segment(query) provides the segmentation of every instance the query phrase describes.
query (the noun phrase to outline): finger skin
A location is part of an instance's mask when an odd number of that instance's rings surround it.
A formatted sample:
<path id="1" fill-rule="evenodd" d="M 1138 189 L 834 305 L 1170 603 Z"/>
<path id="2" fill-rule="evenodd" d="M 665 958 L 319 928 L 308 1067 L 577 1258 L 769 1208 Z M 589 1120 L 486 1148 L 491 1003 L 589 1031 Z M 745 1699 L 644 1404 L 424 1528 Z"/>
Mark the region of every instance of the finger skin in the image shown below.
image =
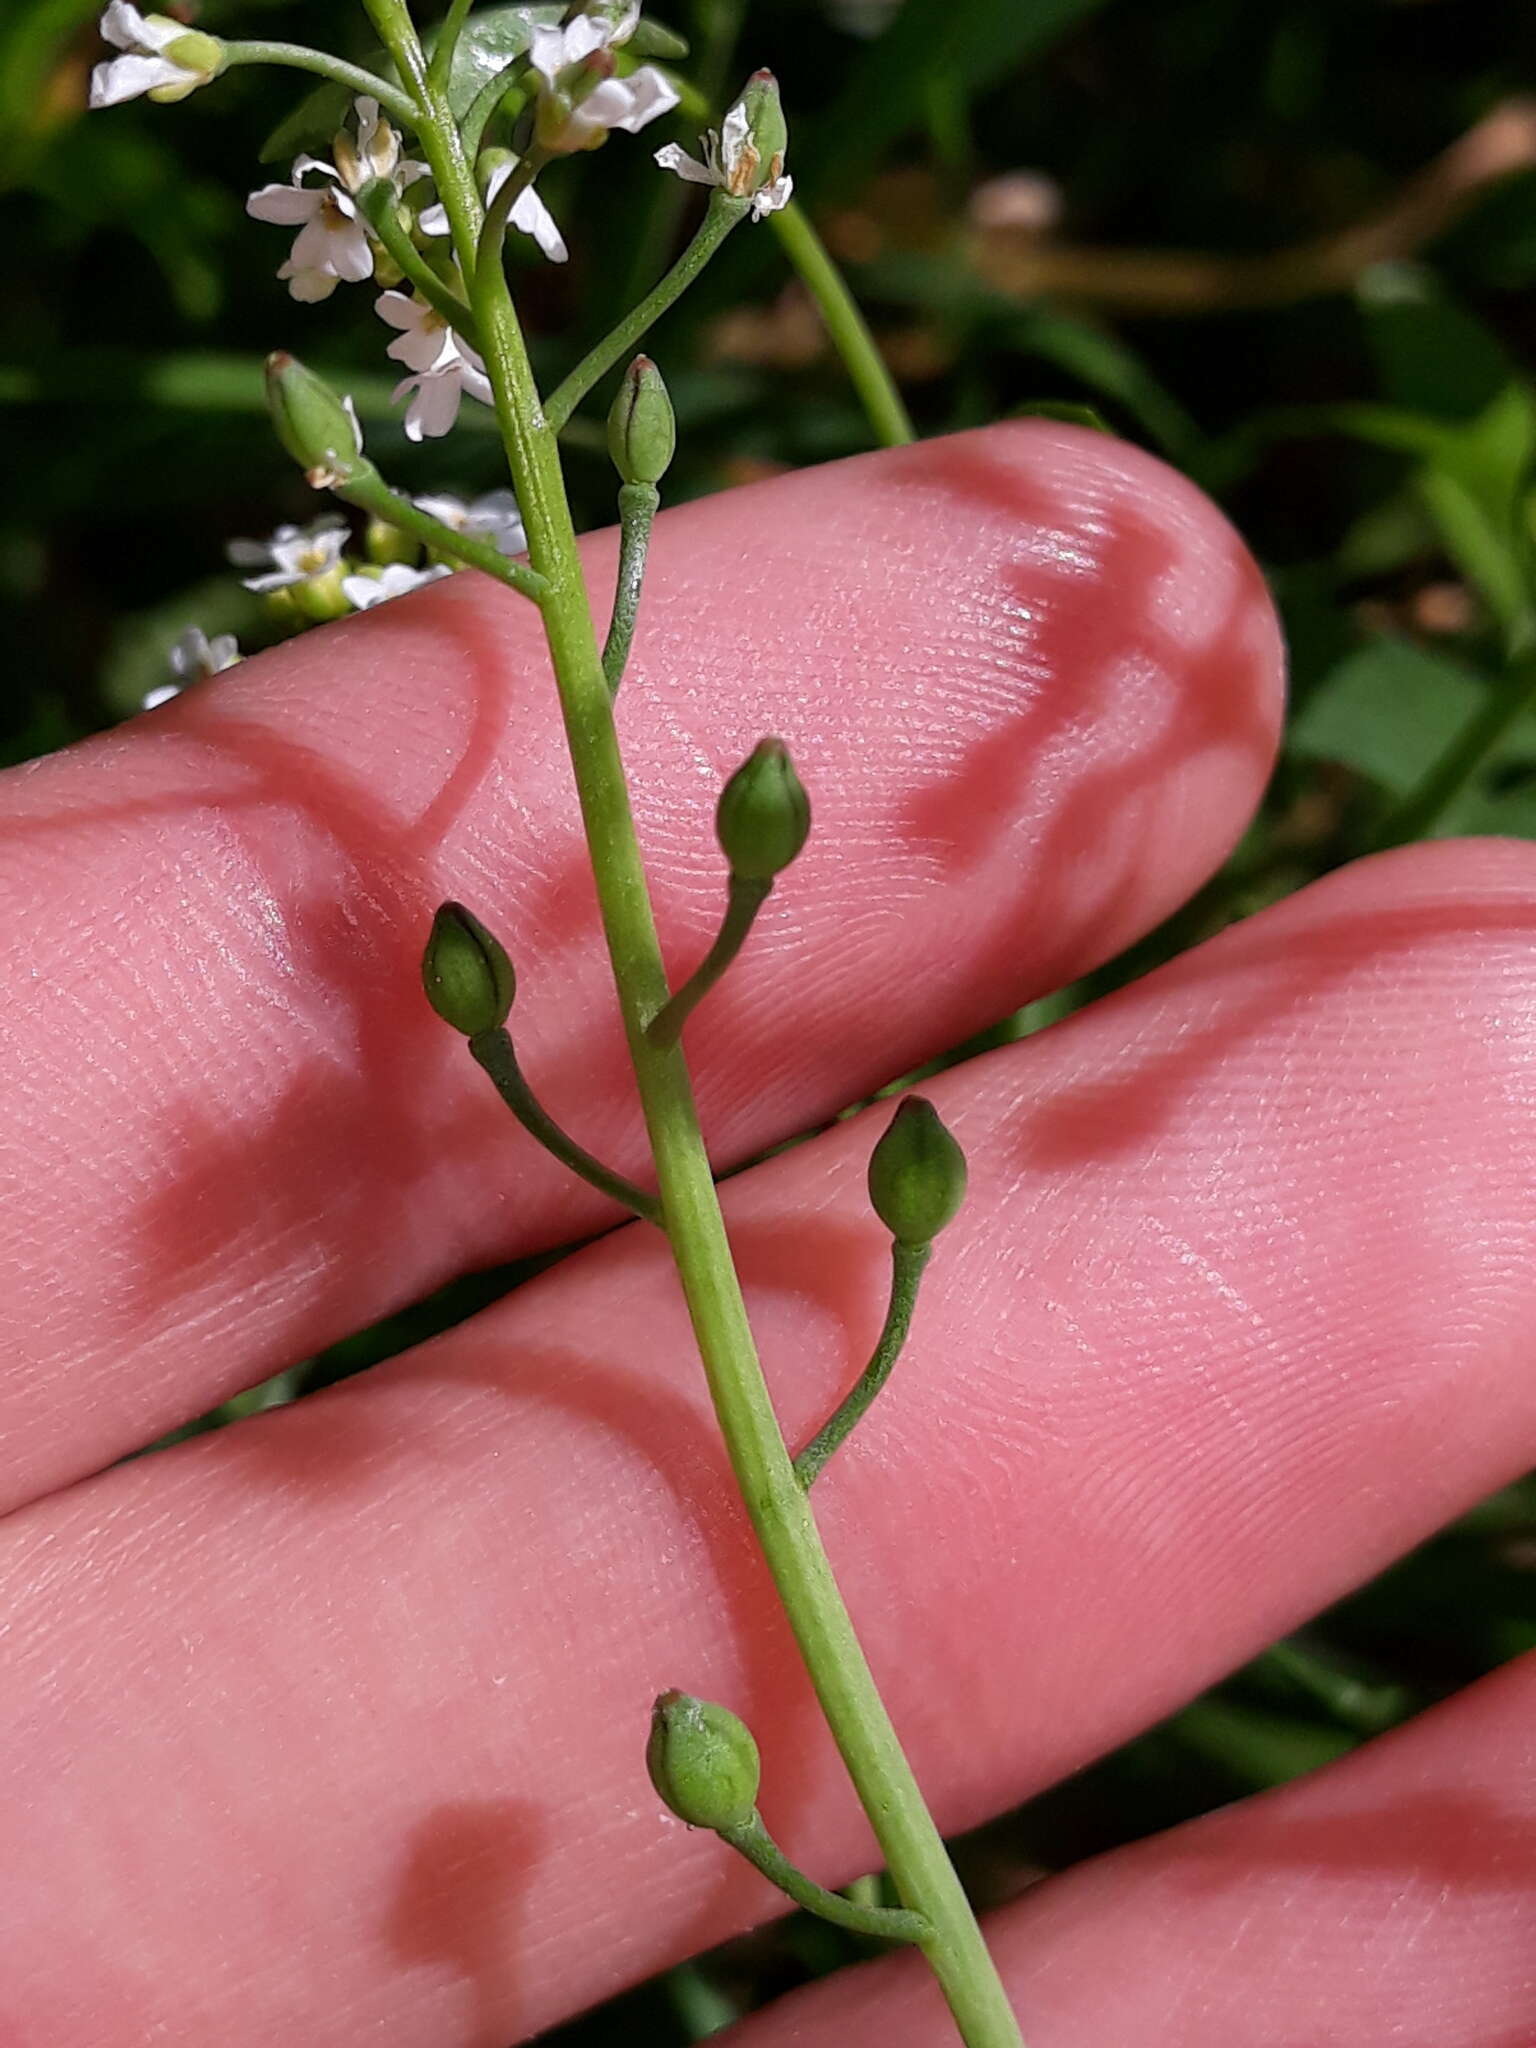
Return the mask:
<path id="1" fill-rule="evenodd" d="M 9 1114 L 0 1127 L 0 1276 L 8 1368 L 0 1387 L 0 1507 L 84 1472 L 474 1265 L 581 1236 L 617 1214 L 525 1139 L 419 992 L 419 955 L 435 904 L 457 896 L 508 936 L 522 979 L 515 1024 L 529 1078 L 588 1147 L 633 1177 L 647 1168 L 538 621 L 530 604 L 468 575 L 267 655 L 118 733 L 12 775 L 0 790 L 0 985 L 18 995 L 0 1043 Z M 1273 751 L 1282 665 L 1269 601 L 1241 543 L 1194 487 L 1144 454 L 1098 434 L 1025 423 L 807 473 L 670 513 L 661 522 L 621 724 L 668 957 L 685 972 L 706 946 L 724 899 L 711 813 L 720 782 L 765 731 L 788 739 L 813 794 L 815 833 L 729 979 L 688 1032 L 707 1132 L 722 1167 L 792 1133 L 1121 946 L 1175 905 L 1221 859 L 1254 803 Z M 611 587 L 612 536 L 587 545 L 594 589 Z"/>
<path id="2" fill-rule="evenodd" d="M 634 1225 L 565 1262 L 484 1317 L 364 1380 L 108 1475 L 15 1516 L 0 1533 L 10 1854 L 0 1874 L 0 2038 L 72 2048 L 162 2039 L 353 2048 L 386 2028 L 394 2048 L 504 2044 L 774 1910 L 760 1879 L 660 1815 L 640 1763 L 650 1699 L 670 1684 L 731 1703 L 763 1739 L 765 1815 L 801 1865 L 837 1884 L 873 1856 L 744 1528 L 703 1398 L 682 1307 L 655 1235 Z M 1536 1114 L 1536 855 L 1523 844 L 1423 846 L 1342 872 L 1046 1034 L 939 1077 L 930 1091 L 970 1153 L 971 1198 L 940 1242 L 897 1374 L 817 1486 L 826 1540 L 913 1763 L 949 1828 L 1014 1802 L 1162 1715 L 1533 1460 L 1536 1221 L 1528 1187 Z M 879 1110 L 730 1181 L 727 1208 L 774 1394 L 793 1441 L 808 1436 L 860 1366 L 881 1321 L 885 1246 L 862 1189 Z"/>
<path id="3" fill-rule="evenodd" d="M 988 1918 L 986 1931 L 1030 2048 L 1116 2048 L 1132 2040 L 1211 2048 L 1531 2048 L 1536 2030 L 1536 1656 L 1526 1657 L 1392 1735 L 1314 1776 L 1075 1869 Z M 814 2048 L 877 2039 L 884 2048 L 954 2048 L 954 2028 L 920 1960 L 905 1956 L 832 1978 L 720 2037 L 731 2048 Z"/>

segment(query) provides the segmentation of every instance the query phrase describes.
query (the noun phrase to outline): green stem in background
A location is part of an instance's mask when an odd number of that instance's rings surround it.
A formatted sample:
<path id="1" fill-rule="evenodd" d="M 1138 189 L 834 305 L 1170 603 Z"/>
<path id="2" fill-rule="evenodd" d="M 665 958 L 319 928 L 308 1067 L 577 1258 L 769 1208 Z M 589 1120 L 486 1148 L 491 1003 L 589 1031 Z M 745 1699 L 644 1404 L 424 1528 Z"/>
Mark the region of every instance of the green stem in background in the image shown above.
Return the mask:
<path id="1" fill-rule="evenodd" d="M 496 72 L 481 88 L 470 105 L 460 125 L 461 146 L 468 161 L 472 164 L 478 156 L 486 128 L 509 94 L 515 90 L 530 71 L 529 59 L 524 55 L 513 59 Z M 521 111 L 525 96 L 520 93 L 514 113 Z"/>
<path id="2" fill-rule="evenodd" d="M 652 527 L 660 502 L 658 489 L 648 484 L 626 484 L 619 490 L 620 548 L 613 609 L 601 659 L 611 694 L 617 694 L 624 675 L 636 625 Z"/>
<path id="3" fill-rule="evenodd" d="M 416 292 L 478 353 L 479 347 L 472 314 L 466 302 L 438 275 L 416 247 L 400 215 L 397 188 L 386 178 L 369 179 L 357 196 L 357 205 L 375 234 Z"/>
<path id="4" fill-rule="evenodd" d="M 453 528 L 425 513 L 408 498 L 391 490 L 371 467 L 363 469 L 345 483 L 334 486 L 335 495 L 419 539 L 438 552 L 465 565 L 479 569 L 537 603 L 546 591 L 545 579 L 528 566 L 511 560 L 492 544 L 477 535 Z"/>
<path id="5" fill-rule="evenodd" d="M 792 265 L 813 298 L 829 336 L 842 359 L 881 445 L 906 445 L 916 438 L 914 426 L 896 385 L 858 305 L 807 216 L 793 201 L 769 217 L 770 223 Z"/>
<path id="6" fill-rule="evenodd" d="M 893 1241 L 890 1297 L 885 1322 L 869 1362 L 852 1389 L 816 1435 L 794 1458 L 795 1470 L 803 1486 L 809 1489 L 832 1456 L 859 1422 L 885 1384 L 903 1348 L 909 1332 L 921 1278 L 932 1252 L 932 1243 L 913 1246 Z"/>
<path id="7" fill-rule="evenodd" d="M 324 52 L 282 41 L 242 39 L 224 44 L 225 68 L 243 65 L 274 65 L 312 73 L 347 88 L 356 95 L 371 97 L 400 124 L 418 130 L 422 116 L 420 105 L 407 93 L 364 68 Z"/>
<path id="8" fill-rule="evenodd" d="M 488 1075 L 504 1101 L 531 1136 L 552 1155 L 595 1188 L 648 1221 L 660 1224 L 660 1205 L 655 1197 L 600 1163 L 565 1132 L 541 1107 L 522 1073 L 510 1035 L 502 1028 L 474 1036 L 467 1041 L 471 1054 Z"/>
<path id="9" fill-rule="evenodd" d="M 543 408 L 550 424 L 557 433 L 591 389 L 613 366 L 627 356 L 652 325 L 689 287 L 749 210 L 750 202 L 717 190 L 712 192 L 705 216 L 688 247 L 660 281 L 605 338 L 594 347 L 552 393 Z"/>
<path id="10" fill-rule="evenodd" d="M 731 874 L 726 909 L 717 935 L 704 960 L 648 1026 L 647 1035 L 651 1043 L 660 1047 L 675 1045 L 690 1014 L 722 977 L 738 955 L 761 908 L 773 888 L 772 880 Z"/>
<path id="11" fill-rule="evenodd" d="M 898 1894 L 928 1925 L 921 1944 L 969 2048 L 1019 2048 L 1019 2029 L 969 1903 L 899 1743 L 842 1599 L 773 1410 L 752 1335 L 681 1049 L 650 1046 L 645 1029 L 670 994 L 617 741 L 613 703 L 597 643 L 554 433 L 542 407 L 498 250 L 496 261 L 473 271 L 471 297 L 535 571 L 546 581 L 540 601 L 614 980 L 656 1167 L 666 1230 L 733 1471 L 828 1723 L 869 1816 Z M 461 270 L 473 270 L 480 200 L 445 102 L 428 92 L 422 143 L 446 209 Z M 370 0 L 371 11 L 401 39 L 398 0 Z"/>
<path id="12" fill-rule="evenodd" d="M 429 77 L 436 90 L 446 91 L 450 78 L 453 60 L 461 32 L 475 0 L 450 0 L 449 8 L 439 31 L 429 64 Z"/>
<path id="13" fill-rule="evenodd" d="M 756 1812 L 741 1826 L 718 1830 L 722 1839 L 750 1861 L 765 1877 L 804 1909 L 847 1930 L 892 1941 L 921 1943 L 930 1930 L 922 1913 L 861 1902 L 817 1884 L 789 1861 L 769 1834 Z"/>
<path id="14" fill-rule="evenodd" d="M 1409 794 L 1390 812 L 1373 833 L 1368 851 L 1381 851 L 1427 836 L 1513 727 L 1536 706 L 1536 649 L 1528 647 L 1512 664 L 1503 688 L 1489 693 L 1488 700 Z"/>

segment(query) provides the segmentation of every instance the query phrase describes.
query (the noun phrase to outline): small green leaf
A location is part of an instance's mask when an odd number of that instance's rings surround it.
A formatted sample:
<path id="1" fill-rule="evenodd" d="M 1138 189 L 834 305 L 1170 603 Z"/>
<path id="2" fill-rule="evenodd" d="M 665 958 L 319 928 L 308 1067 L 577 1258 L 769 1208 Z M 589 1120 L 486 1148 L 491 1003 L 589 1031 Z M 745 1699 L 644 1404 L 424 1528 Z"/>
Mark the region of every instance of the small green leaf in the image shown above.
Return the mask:
<path id="1" fill-rule="evenodd" d="M 1297 755 L 1337 762 L 1372 780 L 1394 797 L 1406 796 L 1483 705 L 1490 682 L 1462 664 L 1405 640 L 1384 636 L 1350 655 L 1319 682 L 1292 728 L 1290 746 Z"/>

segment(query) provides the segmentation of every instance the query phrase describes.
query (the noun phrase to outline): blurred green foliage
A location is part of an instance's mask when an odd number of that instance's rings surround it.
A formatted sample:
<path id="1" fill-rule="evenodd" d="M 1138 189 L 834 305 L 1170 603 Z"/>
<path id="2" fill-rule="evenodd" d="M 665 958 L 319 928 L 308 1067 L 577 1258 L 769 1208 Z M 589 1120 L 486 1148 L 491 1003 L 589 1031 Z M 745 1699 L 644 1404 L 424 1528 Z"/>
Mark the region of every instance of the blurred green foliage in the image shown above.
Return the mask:
<path id="1" fill-rule="evenodd" d="M 852 275 L 924 432 L 944 432 L 1026 407 L 1096 418 L 1176 460 L 1226 504 L 1269 570 L 1291 636 L 1296 717 L 1266 808 L 1223 876 L 1132 956 L 990 1033 L 1015 1037 L 1372 845 L 1448 829 L 1536 833 L 1536 609 L 1531 480 L 1536 444 L 1536 113 L 1516 97 L 1536 58 L 1536 16 L 1492 0 L 674 0 L 669 17 L 694 40 L 690 73 L 715 102 L 747 66 L 767 62 L 783 80 L 798 186 Z M 9 0 L 0 23 L 0 185 L 10 286 L 0 303 L 0 414 L 8 456 L 0 505 L 0 759 L 20 760 L 123 717 L 161 677 L 164 647 L 187 622 L 260 638 L 259 613 L 222 564 L 221 542 L 312 511 L 261 415 L 260 357 L 291 345 L 356 391 L 381 460 L 410 488 L 486 489 L 498 481 L 495 441 L 474 422 L 450 444 L 410 449 L 390 418 L 381 336 L 366 293 L 296 307 L 272 280 L 284 243 L 241 210 L 290 85 L 247 71 L 171 110 L 139 104 L 102 121 L 81 118 L 97 0 Z M 1326 1759 L 1536 1640 L 1536 1489 L 1516 1488 L 1166 1725 L 968 1844 L 966 1865 L 983 1896 Z M 766 234 L 742 235 L 657 337 L 681 425 L 673 497 L 864 447 L 867 426 Z M 558 164 L 548 194 L 576 249 L 566 271 L 528 261 L 523 297 L 541 365 L 565 367 L 654 276 L 675 243 L 688 196 L 674 181 L 625 177 L 593 190 L 605 164 Z M 850 1937 L 795 1919 L 566 2030 L 571 2043 L 690 2041 L 851 1953 Z M 526 1268 L 477 1278 L 231 1406 L 238 1413 L 355 1371 L 483 1304 L 527 1274 Z M 206 0 L 202 25 L 366 49 L 368 37 L 333 0 Z M 600 394 L 568 437 L 577 510 L 589 524 L 611 518 Z"/>

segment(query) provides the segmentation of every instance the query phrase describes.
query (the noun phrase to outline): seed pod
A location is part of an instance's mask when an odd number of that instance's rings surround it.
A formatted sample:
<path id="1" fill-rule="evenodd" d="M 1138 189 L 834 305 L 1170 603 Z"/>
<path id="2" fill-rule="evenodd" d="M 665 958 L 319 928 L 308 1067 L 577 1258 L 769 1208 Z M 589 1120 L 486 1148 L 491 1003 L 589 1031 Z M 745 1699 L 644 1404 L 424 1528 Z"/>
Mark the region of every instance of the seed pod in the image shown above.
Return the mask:
<path id="1" fill-rule="evenodd" d="M 792 863 L 805 844 L 810 828 L 810 802 L 781 739 L 766 737 L 727 782 L 717 805 L 716 833 L 733 875 L 746 880 L 770 881 Z"/>
<path id="2" fill-rule="evenodd" d="M 760 1778 L 760 1760 L 756 1742 L 743 1722 L 727 1708 L 672 1689 L 655 1701 L 646 1758 L 651 1783 L 667 1807 L 690 1826 L 721 1830 L 744 1825 L 754 1812 Z"/>
<path id="3" fill-rule="evenodd" d="M 515 974 L 511 961 L 499 941 L 473 914 L 456 902 L 447 902 L 437 910 L 423 960 L 422 979 L 429 1002 L 441 1019 L 470 1039 L 505 1025 L 515 996 Z"/>
<path id="4" fill-rule="evenodd" d="M 675 416 L 666 385 L 656 364 L 642 353 L 629 365 L 616 395 L 608 419 L 607 433 L 610 456 L 624 484 L 657 486 L 672 462 L 676 439 Z"/>
<path id="5" fill-rule="evenodd" d="M 929 1101 L 917 1096 L 906 1096 L 899 1104 L 891 1122 L 873 1150 L 868 1171 L 868 1191 L 877 1215 L 899 1245 L 912 1248 L 926 1245 L 954 1218 L 964 1198 L 968 1174 L 964 1153 Z"/>
<path id="6" fill-rule="evenodd" d="M 265 365 L 267 401 L 278 438 L 315 488 L 327 488 L 346 483 L 364 466 L 361 431 L 351 399 L 338 396 L 327 384 L 286 351 L 270 354 Z"/>

